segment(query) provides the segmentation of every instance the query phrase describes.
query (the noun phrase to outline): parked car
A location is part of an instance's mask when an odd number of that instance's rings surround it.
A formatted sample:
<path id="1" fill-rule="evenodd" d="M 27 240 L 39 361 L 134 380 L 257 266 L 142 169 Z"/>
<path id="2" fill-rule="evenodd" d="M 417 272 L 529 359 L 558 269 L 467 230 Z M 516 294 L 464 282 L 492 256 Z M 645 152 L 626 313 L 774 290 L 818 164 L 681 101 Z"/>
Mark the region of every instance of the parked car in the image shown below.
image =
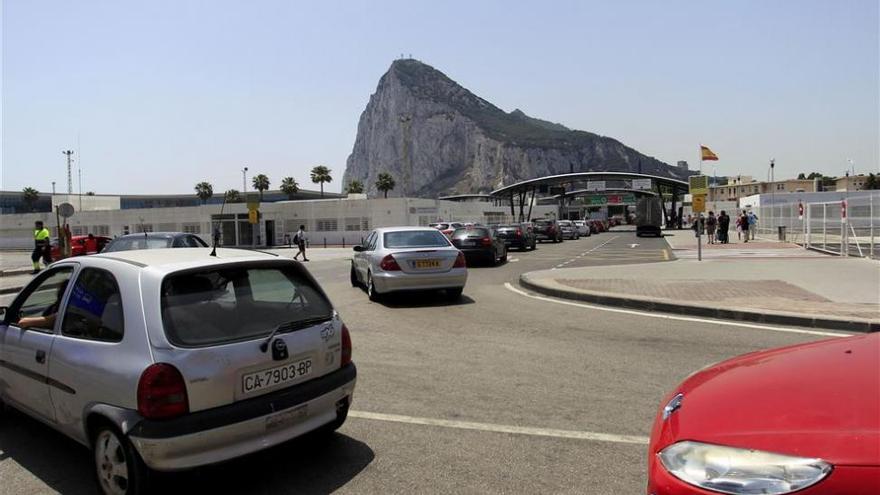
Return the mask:
<path id="1" fill-rule="evenodd" d="M 104 236 L 94 236 L 90 239 L 88 235 L 71 236 L 71 257 L 81 256 L 91 254 L 96 254 L 102 252 L 105 247 L 112 239 Z M 52 242 L 51 247 L 51 255 L 53 260 L 59 260 L 63 258 L 60 247 L 57 242 Z"/>
<path id="2" fill-rule="evenodd" d="M 563 239 L 561 231 L 558 226 L 556 220 L 548 219 L 538 219 L 534 221 L 534 230 L 537 241 L 549 240 L 556 243 L 561 242 Z"/>
<path id="3" fill-rule="evenodd" d="M 536 239 L 532 223 L 517 223 L 515 224 L 506 224 L 498 225 L 495 229 L 496 235 L 503 240 L 507 248 L 516 248 L 524 251 L 528 249 L 536 249 Z"/>
<path id="4" fill-rule="evenodd" d="M 840 338 L 751 353 L 716 364 L 692 375 L 664 399 L 654 422 L 649 448 L 649 471 L 648 494 L 663 495 L 724 493 L 729 494 L 785 494 L 796 492 L 800 495 L 827 494 L 867 495 L 880 493 L 880 358 L 880 332 L 852 337 Z"/>
<path id="5" fill-rule="evenodd" d="M 582 220 L 577 220 L 573 222 L 580 236 L 590 236 L 592 233 L 590 228 L 586 221 Z"/>
<path id="6" fill-rule="evenodd" d="M 355 246 L 351 264 L 350 277 L 352 286 L 365 286 L 369 299 L 376 301 L 386 294 L 403 291 L 440 289 L 445 290 L 447 297 L 454 300 L 460 298 L 467 279 L 466 261 L 464 254 L 452 245 L 448 238 L 435 228 L 425 227 L 393 227 L 375 229 L 367 236 L 362 245 Z"/>
<path id="7" fill-rule="evenodd" d="M 494 230 L 487 227 L 477 227 L 472 226 L 458 229 L 452 234 L 451 238 L 452 244 L 464 254 L 469 263 L 480 261 L 494 265 L 506 262 L 507 258 L 507 248 L 504 238 L 498 236 Z"/>
<path id="8" fill-rule="evenodd" d="M 215 258 L 206 250 L 168 249 L 115 252 L 56 262 L 30 282 L 3 313 L 0 330 L 0 400 L 91 448 L 100 491 L 107 494 L 143 493 L 150 471 L 174 471 L 220 462 L 273 446 L 311 431 L 336 429 L 345 422 L 356 381 L 356 369 L 351 360 L 351 342 L 348 330 L 319 285 L 299 263 L 267 254 L 218 248 Z"/>
<path id="9" fill-rule="evenodd" d="M 458 222 L 441 222 L 429 224 L 429 227 L 431 227 L 441 231 L 445 235 L 448 237 L 457 229 L 465 226 L 464 223 Z"/>
<path id="10" fill-rule="evenodd" d="M 115 238 L 101 251 L 105 253 L 131 250 L 152 249 L 177 248 L 198 247 L 209 247 L 199 236 L 194 234 L 177 232 L 150 232 L 148 233 L 128 234 Z"/>
<path id="11" fill-rule="evenodd" d="M 572 240 L 577 240 L 580 236 L 578 232 L 577 228 L 573 222 L 569 220 L 559 220 L 558 224 L 562 237 Z"/>

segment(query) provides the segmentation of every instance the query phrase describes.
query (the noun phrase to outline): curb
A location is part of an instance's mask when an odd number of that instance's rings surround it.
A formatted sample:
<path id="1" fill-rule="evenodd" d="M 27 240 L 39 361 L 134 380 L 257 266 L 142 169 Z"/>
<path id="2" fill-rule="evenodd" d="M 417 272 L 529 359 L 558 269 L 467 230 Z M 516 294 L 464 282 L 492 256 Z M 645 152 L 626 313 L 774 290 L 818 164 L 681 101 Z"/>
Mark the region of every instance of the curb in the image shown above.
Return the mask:
<path id="1" fill-rule="evenodd" d="M 0 295 L 16 294 L 17 293 L 24 287 L 22 286 L 20 287 L 14 287 L 0 288 Z"/>
<path id="2" fill-rule="evenodd" d="M 521 274 L 519 280 L 520 286 L 545 295 L 559 298 L 646 311 L 662 312 L 719 319 L 724 320 L 828 329 L 866 333 L 880 331 L 880 322 L 809 317 L 792 314 L 774 313 L 763 313 L 755 311 L 724 309 L 670 302 L 665 302 L 648 298 L 619 296 L 606 293 L 575 289 L 570 290 L 548 286 L 528 279 L 527 274 Z"/>
<path id="3" fill-rule="evenodd" d="M 0 277 L 31 274 L 33 272 L 31 268 L 21 268 L 23 269 L 18 269 L 6 270 L 0 271 Z"/>

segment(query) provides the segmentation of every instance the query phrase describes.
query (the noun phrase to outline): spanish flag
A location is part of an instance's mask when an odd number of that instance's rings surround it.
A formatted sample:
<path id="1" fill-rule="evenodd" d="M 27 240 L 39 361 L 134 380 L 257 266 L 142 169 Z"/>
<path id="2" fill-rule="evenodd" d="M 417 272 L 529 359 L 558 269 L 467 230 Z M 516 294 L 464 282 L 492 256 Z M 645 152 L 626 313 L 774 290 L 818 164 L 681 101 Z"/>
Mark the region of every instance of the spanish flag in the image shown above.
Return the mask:
<path id="1" fill-rule="evenodd" d="M 701 145 L 701 161 L 717 161 L 718 159 L 717 155 L 713 152 L 707 147 Z"/>

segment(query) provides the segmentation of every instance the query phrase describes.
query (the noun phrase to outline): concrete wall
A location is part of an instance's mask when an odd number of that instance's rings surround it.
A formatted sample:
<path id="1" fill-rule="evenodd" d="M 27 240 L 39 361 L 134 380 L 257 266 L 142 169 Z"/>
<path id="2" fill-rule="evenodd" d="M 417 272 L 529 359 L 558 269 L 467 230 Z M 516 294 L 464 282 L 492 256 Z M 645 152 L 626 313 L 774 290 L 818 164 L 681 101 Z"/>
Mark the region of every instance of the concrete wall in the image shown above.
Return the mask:
<path id="1" fill-rule="evenodd" d="M 292 236 L 300 224 L 305 225 L 311 244 L 350 244 L 359 242 L 372 228 L 408 225 L 424 225 L 441 220 L 451 220 L 486 223 L 512 222 L 509 206 L 494 206 L 490 203 L 470 203 L 414 198 L 389 198 L 385 199 L 330 199 L 266 203 L 262 204 L 260 221 L 254 229 L 257 246 L 278 245 L 285 243 L 285 234 Z M 210 243 L 212 228 L 212 217 L 221 214 L 221 205 L 204 205 L 192 207 L 156 208 L 77 212 L 68 222 L 73 235 L 91 233 L 111 236 L 147 231 L 185 231 L 199 234 L 206 241 Z M 56 219 L 54 213 L 14 214 L 0 216 L 0 248 L 32 248 L 32 229 L 35 220 L 42 220 L 54 230 Z M 223 245 L 235 245 L 243 238 L 250 239 L 251 226 L 246 222 L 247 208 L 243 203 L 228 204 L 222 209 L 223 217 L 233 217 L 223 221 Z M 557 211 L 556 206 L 534 206 L 533 217 Z M 267 226 L 275 227 L 273 238 L 267 243 Z"/>

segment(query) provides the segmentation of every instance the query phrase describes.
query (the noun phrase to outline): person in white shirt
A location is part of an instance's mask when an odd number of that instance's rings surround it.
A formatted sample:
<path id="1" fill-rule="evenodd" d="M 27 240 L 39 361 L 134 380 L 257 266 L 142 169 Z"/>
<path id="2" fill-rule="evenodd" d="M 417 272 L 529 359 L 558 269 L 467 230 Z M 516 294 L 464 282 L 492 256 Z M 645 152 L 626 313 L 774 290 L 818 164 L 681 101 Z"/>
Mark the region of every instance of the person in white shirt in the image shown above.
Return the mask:
<path id="1" fill-rule="evenodd" d="M 293 241 L 298 247 L 298 253 L 292 258 L 296 260 L 301 254 L 303 257 L 302 261 L 306 262 L 310 260 L 308 260 L 305 253 L 306 249 L 305 225 L 300 225 L 298 230 L 294 237 Z"/>

